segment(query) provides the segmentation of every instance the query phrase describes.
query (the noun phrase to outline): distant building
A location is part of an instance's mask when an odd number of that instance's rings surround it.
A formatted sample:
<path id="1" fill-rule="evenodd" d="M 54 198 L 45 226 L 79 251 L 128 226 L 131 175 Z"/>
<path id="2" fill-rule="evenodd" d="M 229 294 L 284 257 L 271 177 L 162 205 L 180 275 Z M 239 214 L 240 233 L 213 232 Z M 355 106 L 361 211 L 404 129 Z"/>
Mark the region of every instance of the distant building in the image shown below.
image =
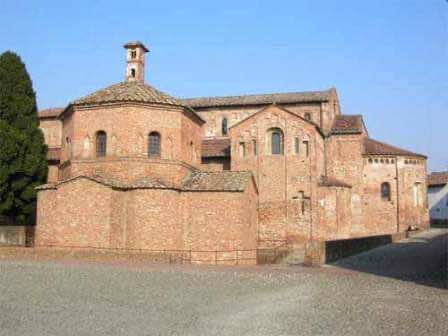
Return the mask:
<path id="1" fill-rule="evenodd" d="M 446 172 L 435 172 L 428 175 L 428 201 L 430 216 L 431 221 L 448 221 L 448 171 Z"/>
<path id="2" fill-rule="evenodd" d="M 337 92 L 334 88 L 322 91 L 179 99 L 162 92 L 145 83 L 144 75 L 146 47 L 140 41 L 125 44 L 126 65 L 125 80 L 72 102 L 65 108 L 40 111 L 40 125 L 48 145 L 49 176 L 47 185 L 39 187 L 36 238 L 36 245 L 132 249 L 206 251 L 191 258 L 206 262 L 216 258 L 218 251 L 223 252 L 221 259 L 254 261 L 253 255 L 242 255 L 244 251 L 318 239 L 326 240 L 384 234 L 407 230 L 410 225 L 425 229 L 429 224 L 425 183 L 427 175 L 425 156 L 389 145 L 371 138 L 361 115 L 346 115 L 341 113 Z"/>

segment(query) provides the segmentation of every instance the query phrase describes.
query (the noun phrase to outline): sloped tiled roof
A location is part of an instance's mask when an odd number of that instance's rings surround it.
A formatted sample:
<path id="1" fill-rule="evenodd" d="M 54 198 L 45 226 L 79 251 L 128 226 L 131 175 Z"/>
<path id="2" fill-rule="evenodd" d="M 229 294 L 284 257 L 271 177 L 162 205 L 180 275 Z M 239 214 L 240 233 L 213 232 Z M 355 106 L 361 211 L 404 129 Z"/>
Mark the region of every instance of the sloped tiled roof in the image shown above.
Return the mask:
<path id="1" fill-rule="evenodd" d="M 219 107 L 232 106 L 240 106 L 263 105 L 276 103 L 277 104 L 299 103 L 310 102 L 322 102 L 327 101 L 331 98 L 331 94 L 336 89 L 330 89 L 322 91 L 298 92 L 265 94 L 242 95 L 238 96 L 227 96 L 209 97 L 189 98 L 181 99 L 182 103 L 193 108 Z"/>
<path id="2" fill-rule="evenodd" d="M 333 187 L 338 187 L 351 188 L 352 186 L 348 184 L 333 177 L 325 176 L 321 176 L 321 179 L 319 183 L 320 186 Z"/>
<path id="3" fill-rule="evenodd" d="M 334 120 L 331 131 L 332 134 L 353 134 L 362 133 L 363 129 L 363 120 L 361 115 L 337 115 Z"/>
<path id="4" fill-rule="evenodd" d="M 380 142 L 370 138 L 366 138 L 364 141 L 364 154 L 369 155 L 385 155 L 408 156 L 416 156 L 426 158 L 426 156 L 396 147 L 383 142 Z"/>
<path id="5" fill-rule="evenodd" d="M 57 117 L 63 112 L 64 108 L 50 108 L 48 109 L 40 110 L 38 113 L 38 117 L 41 118 L 55 118 Z"/>
<path id="6" fill-rule="evenodd" d="M 215 138 L 211 139 L 206 139 L 202 141 L 202 157 L 206 158 L 219 157 L 229 157 L 230 155 L 230 139 L 228 138 Z"/>
<path id="7" fill-rule="evenodd" d="M 126 182 L 113 178 L 97 175 L 87 175 L 81 174 L 73 177 L 66 180 L 51 184 L 47 184 L 36 187 L 36 190 L 56 189 L 61 185 L 79 179 L 86 179 L 116 189 L 126 190 L 137 189 L 171 189 L 183 191 L 234 191 L 241 192 L 245 190 L 248 182 L 252 177 L 251 172 L 239 172 L 225 171 L 223 172 L 194 172 L 186 179 L 180 188 L 173 185 L 168 184 L 163 181 L 150 177 L 146 177 L 133 182 Z"/>
<path id="8" fill-rule="evenodd" d="M 179 100 L 144 83 L 136 81 L 134 82 L 124 82 L 118 83 L 97 91 L 85 97 L 73 101 L 72 105 L 93 105 L 109 103 L 126 102 L 152 103 L 159 104 L 181 106 L 182 104 Z"/>
<path id="9" fill-rule="evenodd" d="M 59 161 L 60 159 L 60 148 L 48 148 L 46 157 L 48 161 Z"/>
<path id="10" fill-rule="evenodd" d="M 446 172 L 434 172 L 428 175 L 427 182 L 428 186 L 441 186 L 447 184 L 448 184 L 448 171 Z"/>
<path id="11" fill-rule="evenodd" d="M 163 182 L 149 177 L 146 177 L 130 183 L 125 182 L 99 175 L 87 175 L 81 174 L 68 179 L 52 184 L 48 184 L 42 185 L 37 187 L 36 190 L 53 189 L 57 189 L 58 186 L 78 179 L 85 179 L 97 182 L 97 183 L 117 189 L 129 190 L 130 189 L 168 189 L 173 187 L 167 185 Z"/>
<path id="12" fill-rule="evenodd" d="M 220 172 L 198 172 L 191 175 L 184 183 L 182 189 L 186 191 L 244 191 L 248 182 L 252 178 L 252 174 L 248 172 L 222 171 Z"/>

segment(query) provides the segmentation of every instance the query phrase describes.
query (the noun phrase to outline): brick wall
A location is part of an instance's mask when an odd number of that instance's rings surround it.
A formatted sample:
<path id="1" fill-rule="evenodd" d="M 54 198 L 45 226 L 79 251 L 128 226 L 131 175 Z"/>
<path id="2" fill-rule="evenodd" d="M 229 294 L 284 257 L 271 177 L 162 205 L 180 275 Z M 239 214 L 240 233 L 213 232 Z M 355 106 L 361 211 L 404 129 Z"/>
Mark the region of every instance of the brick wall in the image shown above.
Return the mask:
<path id="1" fill-rule="evenodd" d="M 262 246 L 269 245 L 269 241 L 292 239 L 301 240 L 309 234 L 313 213 L 312 209 L 316 204 L 316 187 L 318 178 L 324 174 L 323 157 L 324 146 L 322 137 L 313 125 L 278 107 L 272 106 L 230 129 L 231 145 L 231 170 L 251 171 L 254 175 L 259 191 L 259 238 Z M 284 146 L 284 155 L 272 155 L 270 151 L 270 129 L 279 129 L 283 132 Z M 295 137 L 299 139 L 299 153 L 295 152 Z M 241 151 L 241 142 L 246 145 L 246 156 Z M 257 144 L 257 155 L 254 154 L 254 140 Z M 308 142 L 308 156 L 304 141 Z"/>
<path id="2" fill-rule="evenodd" d="M 196 109 L 197 112 L 206 122 L 203 128 L 203 135 L 207 137 L 214 136 L 222 136 L 221 127 L 222 120 L 225 116 L 228 120 L 228 126 L 230 127 L 239 122 L 247 118 L 257 112 L 266 107 L 267 106 L 248 106 L 244 107 L 226 107 L 204 108 L 200 108 Z M 312 121 L 319 125 L 321 122 L 321 112 L 323 108 L 325 115 L 325 121 L 324 125 L 330 127 L 333 119 L 333 111 L 331 108 L 332 104 L 310 103 L 298 103 L 296 104 L 283 104 L 284 107 L 302 117 L 305 117 L 305 114 L 310 114 Z"/>
<path id="3" fill-rule="evenodd" d="M 44 118 L 39 121 L 39 125 L 44 135 L 45 142 L 48 147 L 52 148 L 61 146 L 62 136 L 62 123 L 59 119 L 53 118 Z"/>
<path id="4" fill-rule="evenodd" d="M 351 188 L 337 187 L 319 187 L 317 194 L 319 200 L 317 209 L 318 215 L 315 223 L 313 232 L 310 235 L 312 239 L 319 239 L 323 240 L 349 238 L 352 234 L 352 224 L 351 201 L 352 192 Z"/>
<path id="5" fill-rule="evenodd" d="M 36 239 L 36 246 L 54 245 L 64 247 L 81 247 L 162 250 L 192 250 L 192 260 L 198 262 L 215 262 L 217 250 L 221 261 L 225 259 L 230 263 L 235 263 L 235 250 L 241 250 L 238 253 L 239 263 L 255 263 L 255 253 L 257 238 L 257 196 L 255 185 L 251 183 L 244 192 L 182 192 L 172 189 L 148 189 L 118 190 L 84 178 L 78 178 L 58 185 L 56 189 L 40 190 L 38 194 L 38 205 Z"/>

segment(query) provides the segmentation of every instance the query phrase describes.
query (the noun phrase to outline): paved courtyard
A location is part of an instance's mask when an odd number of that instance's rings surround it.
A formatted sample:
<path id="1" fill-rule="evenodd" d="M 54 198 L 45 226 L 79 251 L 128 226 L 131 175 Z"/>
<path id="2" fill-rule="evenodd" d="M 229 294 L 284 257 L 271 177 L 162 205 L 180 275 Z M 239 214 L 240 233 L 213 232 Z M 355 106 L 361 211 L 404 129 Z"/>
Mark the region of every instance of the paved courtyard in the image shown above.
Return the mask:
<path id="1" fill-rule="evenodd" d="M 385 246 L 322 268 L 309 268 L 294 266 L 221 267 L 169 265 L 146 265 L 139 263 L 92 262 L 70 259 L 53 261 L 32 259 L 18 255 L 13 256 L 0 253 L 0 336 L 31 335 L 408 335 L 446 335 L 448 328 L 448 290 L 443 288 L 446 284 L 447 230 L 435 230 L 396 244 Z"/>

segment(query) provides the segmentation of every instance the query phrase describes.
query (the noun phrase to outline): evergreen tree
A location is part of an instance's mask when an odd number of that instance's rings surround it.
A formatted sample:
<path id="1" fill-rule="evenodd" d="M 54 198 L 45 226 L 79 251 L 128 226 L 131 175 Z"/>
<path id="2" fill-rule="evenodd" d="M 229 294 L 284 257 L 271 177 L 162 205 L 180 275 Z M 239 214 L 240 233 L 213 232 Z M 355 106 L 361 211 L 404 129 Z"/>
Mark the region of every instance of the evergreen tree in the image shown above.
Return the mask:
<path id="1" fill-rule="evenodd" d="M 46 158 L 47 149 L 42 132 L 38 126 L 38 121 L 36 100 L 31 80 L 24 65 L 19 56 L 11 52 L 6 52 L 0 55 L 0 215 L 11 217 L 18 223 L 28 224 L 33 220 L 36 207 L 36 194 L 35 187 L 45 183 L 48 170 Z"/>

